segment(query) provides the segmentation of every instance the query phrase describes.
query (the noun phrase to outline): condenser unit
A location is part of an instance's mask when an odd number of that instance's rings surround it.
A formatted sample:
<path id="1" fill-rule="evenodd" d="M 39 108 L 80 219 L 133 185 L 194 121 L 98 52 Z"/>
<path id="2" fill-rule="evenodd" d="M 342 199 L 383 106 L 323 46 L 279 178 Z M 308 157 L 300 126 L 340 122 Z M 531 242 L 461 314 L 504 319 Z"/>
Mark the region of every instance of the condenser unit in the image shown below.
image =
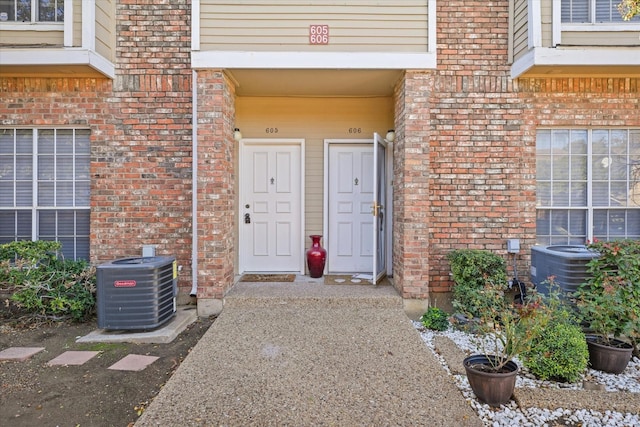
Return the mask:
<path id="1" fill-rule="evenodd" d="M 176 313 L 177 279 L 177 265 L 174 257 L 154 256 L 150 257 L 123 258 L 97 266 L 97 319 L 99 328 L 111 330 L 144 330 L 157 328 L 171 319 Z"/>
<path id="2" fill-rule="evenodd" d="M 592 259 L 598 256 L 598 253 L 588 250 L 585 246 L 577 245 L 557 245 L 553 246 L 533 246 L 531 256 L 531 277 L 532 281 L 536 286 L 539 292 L 545 295 L 549 295 L 549 285 L 548 280 L 552 275 L 561 292 L 572 294 L 577 290 L 578 286 L 585 282 L 590 276 L 587 270 L 587 263 Z"/>

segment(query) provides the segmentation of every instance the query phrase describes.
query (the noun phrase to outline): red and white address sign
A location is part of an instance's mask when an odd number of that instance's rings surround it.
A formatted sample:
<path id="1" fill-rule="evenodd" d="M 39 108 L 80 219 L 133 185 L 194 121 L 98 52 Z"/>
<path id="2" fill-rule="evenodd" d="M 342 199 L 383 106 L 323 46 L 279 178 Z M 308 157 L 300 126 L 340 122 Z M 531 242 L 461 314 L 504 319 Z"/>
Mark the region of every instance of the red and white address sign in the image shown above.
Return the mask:
<path id="1" fill-rule="evenodd" d="M 329 25 L 310 25 L 309 30 L 309 40 L 310 44 L 315 45 L 325 45 L 329 43 Z"/>

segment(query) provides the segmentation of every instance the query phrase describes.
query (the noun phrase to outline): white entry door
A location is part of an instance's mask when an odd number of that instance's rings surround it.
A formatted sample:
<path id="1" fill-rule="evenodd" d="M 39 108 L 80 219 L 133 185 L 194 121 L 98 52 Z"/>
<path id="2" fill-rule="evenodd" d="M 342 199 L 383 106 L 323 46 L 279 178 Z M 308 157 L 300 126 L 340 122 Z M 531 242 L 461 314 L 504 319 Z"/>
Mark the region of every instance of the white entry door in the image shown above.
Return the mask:
<path id="1" fill-rule="evenodd" d="M 292 143 L 274 141 L 268 144 L 263 141 L 252 142 L 243 140 L 241 144 L 240 167 L 240 180 L 241 184 L 239 229 L 240 233 L 240 272 L 304 272 L 303 258 L 304 246 L 302 239 L 302 204 L 303 182 L 302 155 L 303 147 L 299 140 Z"/>
<path id="2" fill-rule="evenodd" d="M 365 144 L 329 144 L 329 163 L 328 218 L 328 263 L 327 267 L 329 272 L 336 273 L 371 273 L 373 269 L 373 222 L 372 207 L 374 196 L 373 152 L 370 142 Z"/>

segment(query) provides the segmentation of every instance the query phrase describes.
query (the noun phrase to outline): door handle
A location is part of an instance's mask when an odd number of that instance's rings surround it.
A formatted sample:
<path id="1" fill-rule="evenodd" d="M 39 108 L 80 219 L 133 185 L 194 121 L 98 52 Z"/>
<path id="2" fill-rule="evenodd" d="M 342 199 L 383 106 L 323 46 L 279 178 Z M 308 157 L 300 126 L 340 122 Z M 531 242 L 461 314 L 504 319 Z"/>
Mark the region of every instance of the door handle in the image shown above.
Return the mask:
<path id="1" fill-rule="evenodd" d="M 245 224 L 249 224 L 251 223 L 250 214 L 251 213 L 245 213 L 244 218 L 244 220 Z"/>

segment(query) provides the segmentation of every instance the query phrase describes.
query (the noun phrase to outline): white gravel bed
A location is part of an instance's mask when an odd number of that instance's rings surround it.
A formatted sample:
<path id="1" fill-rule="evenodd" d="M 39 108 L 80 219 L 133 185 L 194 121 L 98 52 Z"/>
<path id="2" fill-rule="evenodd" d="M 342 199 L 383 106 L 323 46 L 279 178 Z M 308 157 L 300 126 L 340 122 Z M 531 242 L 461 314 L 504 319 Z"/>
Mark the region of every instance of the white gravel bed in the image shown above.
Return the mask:
<path id="1" fill-rule="evenodd" d="M 480 402 L 475 398 L 465 375 L 452 375 L 458 387 L 466 399 L 482 419 L 485 426 L 496 427 L 527 426 L 535 427 L 565 425 L 587 427 L 635 427 L 640 426 L 640 415 L 608 411 L 604 413 L 590 410 L 569 410 L 563 409 L 551 410 L 539 408 L 520 408 L 514 400 L 498 408 L 494 408 Z M 529 374 L 519 361 L 515 360 L 521 368 L 516 381 L 516 387 L 572 389 L 578 390 L 582 389 L 582 379 L 604 385 L 607 391 L 624 391 L 634 393 L 640 393 L 640 359 L 633 357 L 626 370 L 621 374 L 615 375 L 589 369 L 578 382 L 570 384 L 539 380 Z M 425 329 L 419 321 L 413 321 L 414 325 L 421 335 L 422 339 L 440 361 L 447 372 L 451 373 L 444 359 L 435 350 L 434 337 L 438 335 L 447 337 L 457 344 L 462 350 L 471 353 L 481 353 L 477 346 L 477 338 L 472 339 L 470 334 L 454 329 L 450 327 L 447 331 L 441 332 Z"/>

